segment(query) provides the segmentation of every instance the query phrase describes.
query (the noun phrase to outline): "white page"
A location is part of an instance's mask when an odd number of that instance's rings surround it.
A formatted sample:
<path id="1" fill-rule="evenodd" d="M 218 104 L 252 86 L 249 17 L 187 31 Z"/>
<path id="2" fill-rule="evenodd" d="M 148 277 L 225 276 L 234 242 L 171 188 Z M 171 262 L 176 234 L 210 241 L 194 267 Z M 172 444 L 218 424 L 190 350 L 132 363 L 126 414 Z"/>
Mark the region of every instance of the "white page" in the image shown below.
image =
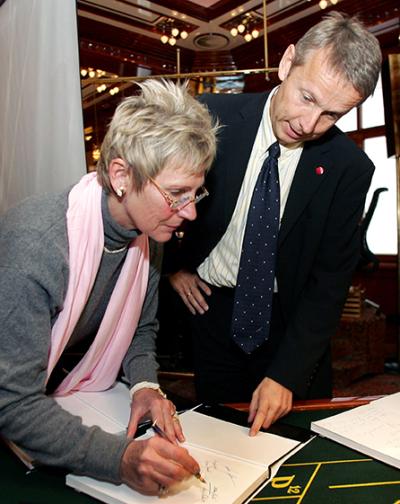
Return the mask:
<path id="1" fill-rule="evenodd" d="M 396 393 L 370 403 L 312 423 L 311 426 L 312 430 L 355 449 L 396 466 L 400 468 L 400 393 Z"/>
<path id="2" fill-rule="evenodd" d="M 254 437 L 249 437 L 249 428 L 234 424 L 190 410 L 180 415 L 181 424 L 188 444 L 197 447 L 206 447 L 211 450 L 220 452 L 235 457 L 263 465 L 267 467 L 285 454 L 299 445 L 299 441 L 286 438 L 272 434 L 260 432 Z"/>
<path id="3" fill-rule="evenodd" d="M 113 387 L 105 391 L 99 392 L 76 392 L 67 396 L 54 398 L 58 403 L 62 407 L 74 415 L 80 416 L 84 425 L 90 426 L 97 425 L 107 432 L 112 433 L 119 433 L 125 430 L 128 425 L 130 414 L 130 398 L 128 386 L 118 381 Z"/>

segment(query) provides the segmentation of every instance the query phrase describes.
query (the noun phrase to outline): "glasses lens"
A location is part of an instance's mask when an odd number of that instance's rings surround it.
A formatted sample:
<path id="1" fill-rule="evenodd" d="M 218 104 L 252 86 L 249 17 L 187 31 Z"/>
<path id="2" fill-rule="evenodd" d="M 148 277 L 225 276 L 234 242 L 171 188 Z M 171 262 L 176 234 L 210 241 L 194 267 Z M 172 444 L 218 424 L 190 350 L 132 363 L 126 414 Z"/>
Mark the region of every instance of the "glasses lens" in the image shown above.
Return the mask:
<path id="1" fill-rule="evenodd" d="M 202 186 L 197 193 L 195 197 L 194 202 L 196 204 L 200 201 L 205 197 L 209 195 L 208 191 L 207 190 L 204 186 Z"/>
<path id="2" fill-rule="evenodd" d="M 186 206 L 193 201 L 193 198 L 189 196 L 183 196 L 174 202 L 171 206 L 172 209 L 180 210 L 184 208 Z"/>
<path id="3" fill-rule="evenodd" d="M 191 203 L 197 204 L 197 203 L 205 197 L 209 195 L 208 191 L 205 187 L 201 187 L 197 192 L 195 196 L 194 197 L 190 196 L 183 196 L 170 205 L 172 209 L 180 211 L 181 210 Z"/>

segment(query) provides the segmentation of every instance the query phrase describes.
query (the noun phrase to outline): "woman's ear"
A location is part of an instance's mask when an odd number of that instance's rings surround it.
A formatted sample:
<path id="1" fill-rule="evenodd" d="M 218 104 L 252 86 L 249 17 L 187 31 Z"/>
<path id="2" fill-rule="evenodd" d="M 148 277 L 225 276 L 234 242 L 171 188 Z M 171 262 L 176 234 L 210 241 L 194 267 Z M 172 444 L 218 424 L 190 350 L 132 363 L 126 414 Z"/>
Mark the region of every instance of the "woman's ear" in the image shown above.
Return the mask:
<path id="1" fill-rule="evenodd" d="M 121 158 L 113 158 L 109 164 L 108 171 L 110 182 L 114 192 L 119 198 L 123 197 L 129 187 L 130 181 L 130 169 L 128 164 Z"/>
<path id="2" fill-rule="evenodd" d="M 287 47 L 287 48 L 279 63 L 278 75 L 281 81 L 284 81 L 287 77 L 288 76 L 294 60 L 295 52 L 295 46 L 292 44 Z"/>

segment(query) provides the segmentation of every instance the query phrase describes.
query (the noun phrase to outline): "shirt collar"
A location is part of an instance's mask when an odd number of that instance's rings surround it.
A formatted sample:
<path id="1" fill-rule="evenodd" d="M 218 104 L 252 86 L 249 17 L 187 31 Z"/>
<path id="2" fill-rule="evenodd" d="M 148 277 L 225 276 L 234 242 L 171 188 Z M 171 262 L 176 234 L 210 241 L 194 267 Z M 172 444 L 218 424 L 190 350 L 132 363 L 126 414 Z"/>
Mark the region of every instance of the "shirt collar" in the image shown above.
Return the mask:
<path id="1" fill-rule="evenodd" d="M 272 89 L 268 96 L 267 101 L 264 108 L 262 121 L 264 126 L 263 129 L 263 136 L 262 141 L 266 151 L 270 145 L 274 143 L 277 139 L 274 134 L 271 121 L 270 114 L 270 107 L 272 98 L 275 94 L 279 88 L 279 85 Z M 291 152 L 300 148 L 303 148 L 305 142 L 301 142 L 287 146 L 280 145 L 281 151 L 281 157 L 285 156 L 286 153 Z"/>

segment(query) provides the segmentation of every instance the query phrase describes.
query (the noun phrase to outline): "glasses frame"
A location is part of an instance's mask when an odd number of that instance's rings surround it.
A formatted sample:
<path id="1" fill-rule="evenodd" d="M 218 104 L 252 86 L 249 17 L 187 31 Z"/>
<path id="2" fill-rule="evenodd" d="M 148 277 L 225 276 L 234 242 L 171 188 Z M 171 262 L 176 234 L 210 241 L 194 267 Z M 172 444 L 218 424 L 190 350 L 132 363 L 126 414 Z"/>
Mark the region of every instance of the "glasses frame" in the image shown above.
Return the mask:
<path id="1" fill-rule="evenodd" d="M 187 207 L 188 205 L 192 203 L 196 204 L 210 194 L 204 185 L 200 187 L 201 193 L 195 196 L 184 196 L 180 199 L 175 198 L 167 191 L 160 186 L 154 179 L 150 177 L 149 179 L 152 184 L 157 188 L 160 193 L 164 198 L 171 210 L 180 211 Z"/>

